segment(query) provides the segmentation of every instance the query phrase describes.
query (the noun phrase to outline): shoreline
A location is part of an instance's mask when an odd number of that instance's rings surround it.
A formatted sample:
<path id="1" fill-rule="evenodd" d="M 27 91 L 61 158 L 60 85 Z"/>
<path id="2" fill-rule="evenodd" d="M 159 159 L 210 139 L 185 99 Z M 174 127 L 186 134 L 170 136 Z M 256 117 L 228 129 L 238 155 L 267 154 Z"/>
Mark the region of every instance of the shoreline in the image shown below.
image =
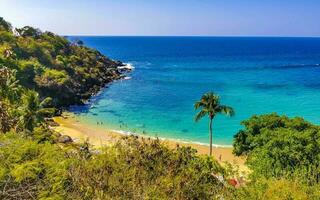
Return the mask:
<path id="1" fill-rule="evenodd" d="M 173 138 L 168 138 L 152 136 L 145 135 L 141 135 L 141 134 L 128 131 L 114 129 L 104 128 L 101 127 L 101 129 L 105 130 L 109 130 L 115 133 L 122 135 L 136 135 L 134 136 L 149 138 L 154 139 L 158 139 L 161 141 L 170 141 L 175 142 L 181 144 L 185 144 L 189 145 L 191 144 L 196 145 L 205 146 L 209 148 L 209 144 L 205 144 L 205 143 L 189 141 Z M 232 145 L 227 145 L 213 144 L 212 147 L 215 148 L 233 148 Z M 80 122 L 78 123 L 85 124 L 81 122 Z M 86 125 L 89 126 L 91 127 L 91 125 Z"/>
<path id="2" fill-rule="evenodd" d="M 82 142 L 86 140 L 95 147 L 102 147 L 107 145 L 111 145 L 121 138 L 124 135 L 129 135 L 132 133 L 128 132 L 108 129 L 104 127 L 98 127 L 93 125 L 89 125 L 82 123 L 71 113 L 66 112 L 61 116 L 52 118 L 59 126 L 52 127 L 53 129 L 61 134 L 70 136 L 75 142 Z M 213 155 L 218 162 L 222 164 L 230 163 L 234 166 L 238 166 L 240 171 L 248 171 L 248 169 L 245 165 L 245 159 L 241 157 L 234 156 L 232 153 L 232 147 L 227 147 L 223 146 L 213 145 Z M 176 140 L 164 138 L 158 138 L 170 148 L 174 148 L 178 145 L 181 146 L 188 146 L 193 148 L 197 150 L 197 155 L 204 155 L 208 154 L 209 150 L 209 145 L 195 143 Z M 143 137 L 144 136 L 136 135 L 139 137 Z M 155 139 L 154 137 L 149 137 Z"/>

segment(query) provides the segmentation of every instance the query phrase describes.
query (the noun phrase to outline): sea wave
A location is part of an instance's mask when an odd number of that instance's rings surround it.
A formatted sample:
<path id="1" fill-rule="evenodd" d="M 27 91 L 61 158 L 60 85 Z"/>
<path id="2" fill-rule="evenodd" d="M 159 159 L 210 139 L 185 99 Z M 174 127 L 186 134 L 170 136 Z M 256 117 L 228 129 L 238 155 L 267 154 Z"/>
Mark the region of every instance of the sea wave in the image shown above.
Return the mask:
<path id="1" fill-rule="evenodd" d="M 122 79 L 126 80 L 130 80 L 132 78 L 128 76 L 127 76 Z"/>
<path id="2" fill-rule="evenodd" d="M 230 72 L 239 71 L 247 71 L 268 70 L 284 70 L 291 69 L 312 68 L 320 68 L 320 64 L 290 64 L 288 65 L 278 65 L 258 66 L 254 66 L 250 67 L 246 66 L 227 66 L 223 67 L 219 66 L 214 66 L 194 67 L 188 67 L 170 66 L 166 66 L 155 68 L 151 69 L 153 70 L 160 71 L 204 71 L 208 70 L 213 71 L 211 70 L 218 71 L 226 71 Z"/>
<path id="3" fill-rule="evenodd" d="M 134 70 L 135 68 L 132 63 L 123 63 L 124 65 L 123 66 L 119 66 L 118 69 Z"/>
<path id="4" fill-rule="evenodd" d="M 319 67 L 320 65 L 320 64 L 292 64 L 292 65 L 272 66 L 270 67 L 273 69 L 288 69 L 303 68 L 310 68 Z"/>
<path id="5" fill-rule="evenodd" d="M 205 146 L 209 146 L 209 144 L 205 143 L 198 142 L 192 141 L 183 140 L 175 138 L 171 138 L 157 137 L 144 135 L 136 133 L 130 131 L 118 130 L 113 129 L 112 131 L 119 134 L 124 135 L 128 135 L 126 136 L 133 135 L 141 137 L 147 137 L 153 139 L 157 139 L 164 141 L 166 140 L 173 141 L 180 143 L 189 144 L 193 144 Z M 216 148 L 232 148 L 232 145 L 227 145 L 213 144 L 213 147 Z"/>

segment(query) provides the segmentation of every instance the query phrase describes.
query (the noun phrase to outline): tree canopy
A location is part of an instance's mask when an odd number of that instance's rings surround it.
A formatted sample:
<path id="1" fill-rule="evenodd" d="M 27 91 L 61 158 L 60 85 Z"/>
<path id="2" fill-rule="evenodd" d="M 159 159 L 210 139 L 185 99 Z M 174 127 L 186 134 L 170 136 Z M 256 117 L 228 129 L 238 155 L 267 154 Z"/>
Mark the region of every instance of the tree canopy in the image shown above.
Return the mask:
<path id="1" fill-rule="evenodd" d="M 0 64 L 9 68 L 17 70 L 17 78 L 23 86 L 35 90 L 39 93 L 41 98 L 51 97 L 55 106 L 68 106 L 72 104 L 76 104 L 81 103 L 95 93 L 102 87 L 113 80 L 120 78 L 120 73 L 117 67 L 123 63 L 114 61 L 106 57 L 99 52 L 93 49 L 84 46 L 82 40 L 75 43 L 70 42 L 65 38 L 54 34 L 50 32 L 43 32 L 38 29 L 28 26 L 21 28 L 17 28 L 12 33 L 12 26 L 0 17 Z"/>
<path id="2" fill-rule="evenodd" d="M 3 19 L 3 17 L 0 17 L 0 30 L 9 31 L 9 33 L 12 29 L 12 25 L 8 22 Z"/>
<path id="3" fill-rule="evenodd" d="M 299 117 L 294 118 L 290 118 L 273 113 L 273 114 L 254 116 L 249 119 L 242 122 L 245 128 L 237 133 L 234 138 L 234 153 L 237 155 L 244 155 L 248 156 L 247 163 L 252 170 L 254 175 L 261 176 L 269 178 L 274 177 L 297 177 L 317 184 L 320 180 L 320 127 L 312 124 Z"/>

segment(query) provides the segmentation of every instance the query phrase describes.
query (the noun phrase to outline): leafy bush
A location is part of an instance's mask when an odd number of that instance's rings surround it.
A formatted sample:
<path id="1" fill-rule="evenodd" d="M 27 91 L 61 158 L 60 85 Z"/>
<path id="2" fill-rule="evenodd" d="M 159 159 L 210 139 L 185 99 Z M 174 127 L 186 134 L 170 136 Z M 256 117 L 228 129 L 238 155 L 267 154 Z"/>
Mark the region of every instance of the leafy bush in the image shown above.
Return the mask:
<path id="1" fill-rule="evenodd" d="M 61 151 L 59 146 L 46 143 L 40 144 L 29 139 L 25 139 L 18 135 L 13 133 L 8 133 L 4 135 L 0 135 L 0 185 L 1 192 L 0 193 L 0 199 L 35 199 L 33 198 L 41 199 L 61 199 L 67 195 L 65 187 L 69 184 L 68 169 L 72 160 L 65 156 L 65 152 Z"/>
<path id="2" fill-rule="evenodd" d="M 159 140 L 140 140 L 133 136 L 120 140 L 115 146 L 104 149 L 102 153 L 92 156 L 83 166 L 72 169 L 73 180 L 76 184 L 77 193 L 83 195 L 82 198 L 89 199 L 151 199 L 155 198 L 162 199 L 211 199 L 223 191 L 224 187 L 211 173 L 224 172 L 222 167 L 215 161 L 212 158 L 196 156 L 194 149 L 182 147 L 175 150 L 170 150 L 159 142 Z"/>
<path id="3" fill-rule="evenodd" d="M 235 199 L 244 200 L 289 200 L 287 199 L 294 200 L 316 200 L 320 199 L 320 186 L 319 184 L 312 186 L 307 185 L 302 183 L 297 180 L 277 179 L 271 178 L 273 179 L 260 179 L 248 184 L 248 185 L 237 190 L 234 197 Z"/>
<path id="4" fill-rule="evenodd" d="M 276 114 L 271 114 L 267 115 L 255 116 L 241 123 L 245 126 L 245 129 L 240 131 L 235 135 L 234 146 L 234 153 L 237 155 L 248 155 L 247 164 L 253 171 L 253 175 L 262 176 L 269 178 L 274 177 L 293 177 L 305 180 L 310 183 L 318 183 L 320 179 L 320 127 L 307 122 L 301 118 L 293 118 L 291 119 L 285 116 L 280 116 Z"/>
<path id="5" fill-rule="evenodd" d="M 213 158 L 196 156 L 194 149 L 183 147 L 172 150 L 161 144 L 159 140 L 140 140 L 133 136 L 124 138 L 115 145 L 107 147 L 99 152 L 92 153 L 82 146 L 74 145 L 61 148 L 59 145 L 46 142 L 40 143 L 13 133 L 8 133 L 0 136 L 0 157 L 2 161 L 0 165 L 0 198 L 8 199 L 121 199 L 213 199 L 220 195 L 227 195 L 229 190 L 212 175 L 212 173 L 224 173 L 223 169 Z"/>

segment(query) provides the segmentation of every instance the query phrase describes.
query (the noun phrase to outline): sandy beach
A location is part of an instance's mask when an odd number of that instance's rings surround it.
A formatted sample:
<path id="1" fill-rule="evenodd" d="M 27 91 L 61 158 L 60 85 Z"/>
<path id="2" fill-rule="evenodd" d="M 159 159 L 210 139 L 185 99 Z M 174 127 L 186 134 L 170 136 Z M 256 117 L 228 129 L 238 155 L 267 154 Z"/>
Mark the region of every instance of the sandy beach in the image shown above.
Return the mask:
<path id="1" fill-rule="evenodd" d="M 124 135 L 115 131 L 106 129 L 107 128 L 96 126 L 90 126 L 86 124 L 79 122 L 75 116 L 71 113 L 64 113 L 63 115 L 58 117 L 54 117 L 54 121 L 60 125 L 52 128 L 56 131 L 64 135 L 70 136 L 75 142 L 79 142 L 83 141 L 88 140 L 93 146 L 98 148 L 107 145 L 111 145 Z M 224 147 L 213 147 L 213 155 L 219 162 L 223 164 L 227 162 L 235 166 L 235 165 L 239 166 L 240 171 L 246 171 L 248 170 L 244 163 L 246 159 L 239 157 L 237 157 L 232 154 L 232 148 Z M 184 146 L 189 146 L 197 150 L 197 153 L 200 155 L 208 154 L 209 150 L 209 146 L 192 143 L 188 143 L 171 140 L 162 140 L 165 144 L 174 149 L 177 145 Z"/>

